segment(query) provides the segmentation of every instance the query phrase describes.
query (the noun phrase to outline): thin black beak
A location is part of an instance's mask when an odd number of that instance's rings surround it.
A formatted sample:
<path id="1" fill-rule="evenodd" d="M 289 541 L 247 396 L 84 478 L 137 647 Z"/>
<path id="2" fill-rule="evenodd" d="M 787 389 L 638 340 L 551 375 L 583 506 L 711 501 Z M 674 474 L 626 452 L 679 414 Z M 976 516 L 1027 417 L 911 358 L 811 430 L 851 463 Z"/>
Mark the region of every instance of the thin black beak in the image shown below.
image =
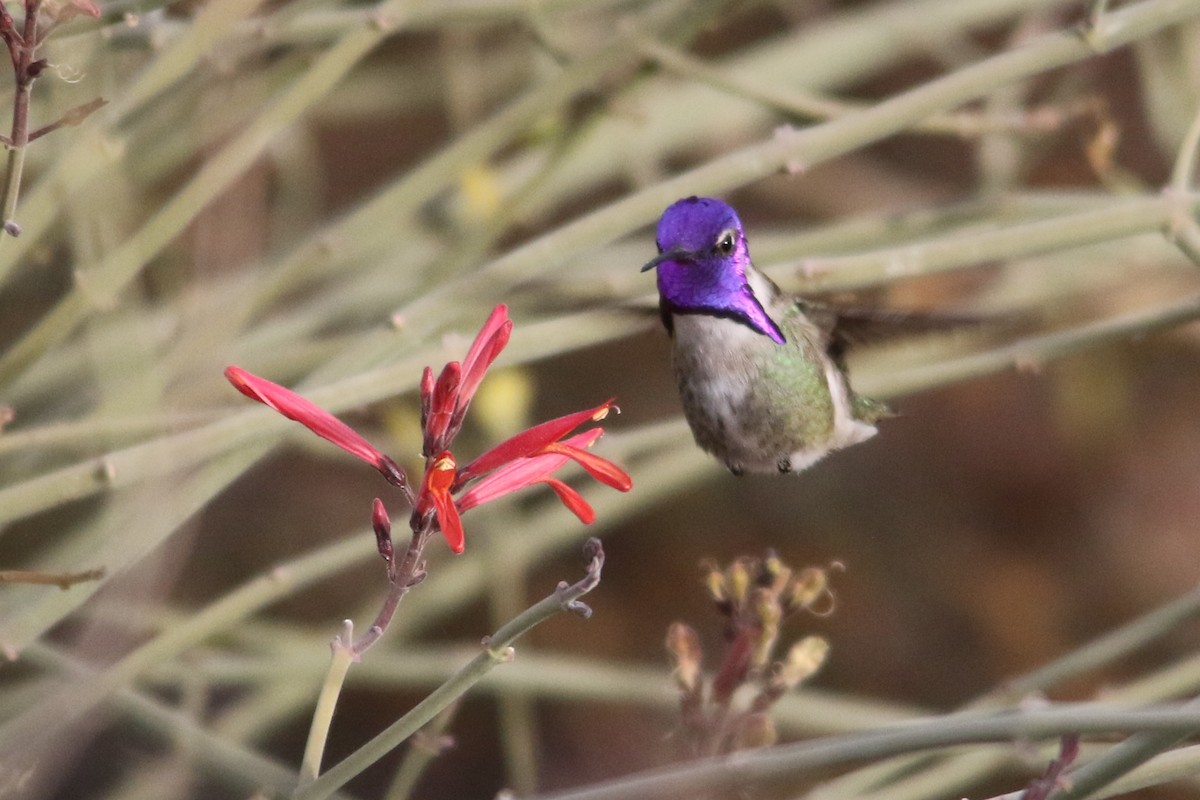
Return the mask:
<path id="1" fill-rule="evenodd" d="M 683 261 L 691 260 L 692 254 L 684 249 L 676 247 L 661 253 L 645 264 L 639 271 L 645 272 L 655 268 L 664 262 L 672 260 Z"/>

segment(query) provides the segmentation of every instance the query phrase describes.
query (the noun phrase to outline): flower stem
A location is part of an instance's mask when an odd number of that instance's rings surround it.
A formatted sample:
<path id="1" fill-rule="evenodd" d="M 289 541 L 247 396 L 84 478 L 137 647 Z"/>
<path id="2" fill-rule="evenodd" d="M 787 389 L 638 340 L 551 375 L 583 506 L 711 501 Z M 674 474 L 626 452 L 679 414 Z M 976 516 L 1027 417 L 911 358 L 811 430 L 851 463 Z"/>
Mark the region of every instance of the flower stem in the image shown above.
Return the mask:
<path id="1" fill-rule="evenodd" d="M 348 619 L 343 622 L 343 631 L 331 641 L 331 661 L 314 712 L 300 770 L 297 791 L 312 783 L 318 776 L 331 722 L 340 692 L 351 663 L 356 659 L 352 645 L 353 631 L 353 622 Z"/>
<path id="2" fill-rule="evenodd" d="M 575 584 L 560 583 L 554 592 L 520 614 L 484 640 L 484 650 L 409 712 L 315 781 L 293 794 L 293 800 L 316 800 L 327 797 L 423 727 L 439 713 L 461 696 L 497 665 L 511 660 L 513 655 L 512 643 L 536 625 L 564 610 L 589 615 L 591 611 L 578 600 L 598 585 L 604 560 L 603 551 L 598 540 L 592 538 L 585 546 L 585 554 L 591 559 L 586 575 Z"/>
<path id="3" fill-rule="evenodd" d="M 39 46 L 38 17 L 41 0 L 33 0 L 26 4 L 23 31 L 19 37 L 11 30 L 4 38 L 12 57 L 15 85 L 10 143 L 0 216 L 4 232 L 14 237 L 20 234 L 20 227 L 15 220 L 15 216 L 27 147 L 29 141 L 28 116 L 32 86 L 36 76 L 33 70 L 34 54 Z"/>
<path id="4" fill-rule="evenodd" d="M 427 524 L 414 531 L 403 560 L 392 575 L 390 571 L 389 590 L 383 605 L 370 628 L 359 640 L 354 642 L 351 649 L 354 660 L 358 660 L 362 655 L 380 639 L 389 626 L 401 601 L 411 588 L 424 579 L 423 552 L 434 529 L 431 524 Z"/>

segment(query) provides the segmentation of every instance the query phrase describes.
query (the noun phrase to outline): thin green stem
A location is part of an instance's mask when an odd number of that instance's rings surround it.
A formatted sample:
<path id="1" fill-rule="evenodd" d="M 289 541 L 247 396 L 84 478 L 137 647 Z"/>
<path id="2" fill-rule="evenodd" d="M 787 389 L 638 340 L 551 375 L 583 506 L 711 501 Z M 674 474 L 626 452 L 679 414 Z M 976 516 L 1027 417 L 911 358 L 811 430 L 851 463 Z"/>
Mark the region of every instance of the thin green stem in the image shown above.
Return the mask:
<path id="1" fill-rule="evenodd" d="M 954 754 L 930 764 L 928 756 L 908 756 L 862 768 L 821 786 L 820 797 L 826 800 L 849 797 L 888 800 L 920 800 L 942 796 L 950 792 L 961 793 L 1012 763 L 1012 751 L 985 750 Z M 976 711 L 996 707 L 997 703 L 1015 703 L 1027 696 L 1084 672 L 1107 665 L 1175 629 L 1199 612 L 1200 590 L 1196 590 L 1063 657 L 1059 661 L 1014 680 L 974 701 L 968 708 Z M 1200 689 L 1200 658 L 1193 656 L 1150 675 L 1106 692 L 1107 701 L 1123 704 L 1148 704 L 1191 695 Z"/>
<path id="2" fill-rule="evenodd" d="M 1063 778 L 1068 782 L 1060 789 L 1050 795 L 1051 800 L 1082 800 L 1159 754 L 1171 748 L 1200 729 L 1198 725 L 1191 730 L 1159 731 L 1146 731 L 1137 733 L 1113 747 L 1103 755 L 1066 773 Z M 1192 700 L 1186 707 L 1200 709 L 1200 700 Z"/>
<path id="3" fill-rule="evenodd" d="M 1070 679 L 1113 663 L 1138 651 L 1154 641 L 1178 630 L 1180 626 L 1200 615 L 1200 586 L 1190 592 L 1111 631 L 1044 666 L 1004 683 L 999 689 L 984 696 L 979 702 L 988 703 L 1005 698 L 1020 698 L 1033 692 L 1042 691 Z"/>
<path id="4" fill-rule="evenodd" d="M 1164 753 L 1097 790 L 1090 795 L 1093 800 L 1126 795 L 1141 789 L 1158 786 L 1177 780 L 1193 779 L 1200 770 L 1200 745 L 1194 745 Z M 1025 793 L 1024 789 L 993 797 L 988 800 L 1023 800 Z"/>
<path id="5" fill-rule="evenodd" d="M 830 257 L 807 257 L 795 263 L 771 266 L 767 271 L 774 276 L 785 278 L 789 284 L 800 283 L 809 291 L 868 286 L 907 277 L 929 275 L 974 264 L 1014 259 L 1163 230 L 1182 208 L 1193 212 L 1200 207 L 1200 194 L 1191 193 L 1177 196 L 1154 194 L 1142 197 L 1114 199 L 1103 207 L 1019 222 L 996 229 L 965 229 L 929 239 L 860 254 Z"/>
<path id="6" fill-rule="evenodd" d="M 12 763 L 20 763 L 22 753 L 36 755 L 40 747 L 114 692 L 151 667 L 169 659 L 220 631 L 226 630 L 256 611 L 339 569 L 355 563 L 371 550 L 370 537 L 361 535 L 320 549 L 277 567 L 245 584 L 181 623 L 168 629 L 89 680 L 74 682 L 71 692 L 57 693 L 45 702 L 0 725 L 0 740 L 6 753 L 12 756 Z"/>
<path id="7" fill-rule="evenodd" d="M 842 764 L 973 743 L 1045 739 L 1069 733 L 1092 734 L 1147 731 L 1184 733 L 1200 728 L 1200 712 L 1186 705 L 1140 710 L 1117 709 L 1101 704 L 1077 704 L 993 714 L 962 715 L 902 724 L 891 728 L 774 747 L 659 769 L 594 786 L 537 796 L 541 800 L 646 800 L 659 797 L 693 796 L 701 792 L 743 790 L 759 781 L 794 780 L 806 774 Z"/>
<path id="8" fill-rule="evenodd" d="M 1200 266 L 1200 223 L 1192 217 L 1185 220 L 1179 225 L 1173 225 L 1168 232 L 1168 237 L 1184 255 L 1188 257 L 1195 265 Z"/>
<path id="9" fill-rule="evenodd" d="M 554 592 L 523 612 L 485 639 L 483 651 L 409 712 L 315 781 L 294 795 L 294 800 L 317 800 L 328 797 L 335 791 L 426 725 L 438 714 L 459 698 L 497 665 L 510 661 L 513 656 L 513 644 L 519 637 L 547 619 L 565 610 L 586 614 L 591 613 L 578 599 L 598 585 L 603 564 L 603 553 L 598 540 L 592 538 L 584 549 L 590 563 L 585 577 L 574 584 L 561 583 Z"/>
<path id="10" fill-rule="evenodd" d="M 407 751 L 385 795 L 385 800 L 407 800 L 414 790 L 418 781 L 426 768 L 444 749 L 443 732 L 447 730 L 457 711 L 458 704 L 453 703 L 442 711 L 425 727 L 412 737 Z"/>
<path id="11" fill-rule="evenodd" d="M 857 113 L 866 108 L 865 104 L 845 101 L 822 95 L 758 82 L 712 66 L 706 62 L 649 38 L 639 41 L 639 49 L 661 67 L 682 77 L 701 82 L 727 93 L 751 100 L 765 107 L 788 116 L 806 120 L 825 121 Z M 1007 132 L 1031 135 L 1061 130 L 1075 117 L 1094 113 L 1096 106 L 1091 100 L 1066 106 L 1046 105 L 1000 115 L 984 112 L 966 111 L 940 113 L 913 124 L 913 130 L 962 138 L 975 138 L 990 133 Z"/>
<path id="12" fill-rule="evenodd" d="M 269 786 L 275 796 L 281 796 L 295 781 L 295 773 L 292 767 L 199 726 L 195 720 L 168 707 L 160 700 L 149 697 L 130 688 L 121 688 L 112 694 L 112 705 L 129 719 L 138 729 L 152 733 L 167 741 L 186 740 L 197 763 L 215 766 L 208 774 L 247 797 Z M 30 647 L 27 655 L 32 663 L 53 669 L 72 678 L 73 682 L 91 680 L 95 674 L 76 660 L 41 642 Z M 6 748 L 6 756 L 17 752 L 15 748 Z M 349 796 L 342 794 L 338 800 L 348 800 Z"/>
<path id="13" fill-rule="evenodd" d="M 355 658 L 353 643 L 353 622 L 348 619 L 343 622 L 343 631 L 331 642 L 331 660 L 314 711 L 299 773 L 297 792 L 316 780 L 320 772 L 320 767 L 337 702 L 348 671 Z"/>

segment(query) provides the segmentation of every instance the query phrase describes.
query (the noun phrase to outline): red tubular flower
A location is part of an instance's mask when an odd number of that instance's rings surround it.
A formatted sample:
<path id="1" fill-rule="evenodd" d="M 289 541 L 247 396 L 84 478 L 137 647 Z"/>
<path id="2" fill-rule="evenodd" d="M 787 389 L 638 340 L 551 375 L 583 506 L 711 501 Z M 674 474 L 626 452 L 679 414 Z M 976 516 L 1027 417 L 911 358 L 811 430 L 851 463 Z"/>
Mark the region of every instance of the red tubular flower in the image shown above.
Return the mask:
<path id="1" fill-rule="evenodd" d="M 556 453 L 576 461 L 596 479 L 621 491 L 628 491 L 632 485 L 630 477 L 613 463 L 559 440 L 573 430 L 586 422 L 603 420 L 614 406 L 612 398 L 597 407 L 567 415 L 542 423 L 514 436 L 481 455 L 460 471 L 458 482 L 460 486 L 470 479 L 484 475 L 504 464 L 523 458 L 551 453 Z"/>
<path id="2" fill-rule="evenodd" d="M 452 361 L 446 364 L 430 392 L 429 406 L 424 425 L 424 453 L 427 457 L 445 448 L 458 431 L 452 430 L 462 373 L 460 363 Z"/>
<path id="3" fill-rule="evenodd" d="M 230 366 L 225 371 L 225 376 L 235 388 L 248 397 L 264 404 L 286 417 L 300 423 L 316 434 L 376 468 L 389 482 L 402 487 L 406 485 L 404 472 L 393 460 L 376 449 L 363 437 L 327 411 L 288 389 L 235 366 Z"/>
<path id="4" fill-rule="evenodd" d="M 543 454 L 525 458 L 519 458 L 496 469 L 470 488 L 458 501 L 458 509 L 463 512 L 518 490 L 539 483 L 546 483 L 558 496 L 565 506 L 586 524 L 593 522 L 596 516 L 588 503 L 573 489 L 551 475 L 573 457 L 560 451 L 549 451 Z M 603 435 L 602 428 L 595 428 L 570 437 L 559 444 L 563 447 L 583 452 Z M 620 469 L 606 461 L 615 471 Z"/>
<path id="5" fill-rule="evenodd" d="M 467 409 L 487 370 L 507 344 L 512 330 L 512 322 L 508 318 L 506 305 L 500 304 L 495 307 L 475 338 L 463 362 L 449 362 L 435 383 L 432 379 L 432 371 L 427 367 L 421 383 L 421 404 L 423 429 L 425 433 L 424 454 L 428 457 L 447 448 L 459 432 Z"/>
<path id="6" fill-rule="evenodd" d="M 313 432 L 376 468 L 392 483 L 403 488 L 414 506 L 413 527 L 428 524 L 432 513 L 452 550 L 461 554 L 466 543 L 460 513 L 525 487 L 544 482 L 585 525 L 594 521 L 595 513 L 579 492 L 551 475 L 569 461 L 575 461 L 596 480 L 624 492 L 632 487 L 630 476 L 614 463 L 587 451 L 604 432 L 600 427 L 571 435 L 581 424 L 602 421 L 614 406 L 611 399 L 598 406 L 536 425 L 489 450 L 460 470 L 449 448 L 461 428 L 465 413 L 486 372 L 510 339 L 512 327 L 505 305 L 497 305 L 475 338 L 463 362 L 449 361 L 435 379 L 433 370 L 426 366 L 419 385 L 421 421 L 424 434 L 425 473 L 415 499 L 399 466 L 338 418 L 288 389 L 233 366 L 226 369 L 226 377 L 243 394 L 306 426 Z M 374 501 L 372 520 L 380 553 L 394 570 L 390 522 L 381 500 Z"/>
<path id="7" fill-rule="evenodd" d="M 487 370 L 507 344 L 513 326 L 507 315 L 507 305 L 499 304 L 493 310 L 473 342 L 462 364 L 462 378 L 456 405 L 456 418 L 461 420 Z"/>
<path id="8" fill-rule="evenodd" d="M 436 512 L 439 525 L 448 544 L 456 554 L 463 552 L 465 545 L 465 536 L 458 509 L 451 494 L 451 488 L 455 480 L 456 472 L 456 463 L 450 451 L 444 451 L 435 458 L 426 471 L 418 504 L 418 512 L 422 513 L 432 507 Z"/>
<path id="9" fill-rule="evenodd" d="M 420 417 L 421 427 L 423 431 L 427 429 L 428 419 L 432 410 L 432 398 L 435 385 L 435 379 L 431 367 L 426 366 L 423 371 L 422 377 L 419 386 L 420 410 Z"/>

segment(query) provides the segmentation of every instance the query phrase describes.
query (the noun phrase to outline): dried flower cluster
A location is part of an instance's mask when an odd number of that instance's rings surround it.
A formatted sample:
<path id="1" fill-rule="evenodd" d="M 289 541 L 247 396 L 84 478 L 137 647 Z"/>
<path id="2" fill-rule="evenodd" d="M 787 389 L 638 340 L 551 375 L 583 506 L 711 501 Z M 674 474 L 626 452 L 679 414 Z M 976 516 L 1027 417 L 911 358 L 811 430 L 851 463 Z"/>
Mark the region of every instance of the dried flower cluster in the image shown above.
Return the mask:
<path id="1" fill-rule="evenodd" d="M 680 690 L 682 725 L 688 751 L 695 755 L 714 755 L 770 744 L 777 739 L 769 711 L 777 700 L 820 668 L 829 646 L 825 640 L 811 635 L 791 646 L 783 660 L 772 661 L 783 619 L 801 610 L 826 614 L 831 601 L 826 570 L 811 567 L 796 573 L 771 552 L 763 559 L 739 558 L 723 571 L 714 564 L 707 566 L 706 586 L 726 624 L 724 633 L 727 644 L 719 668 L 706 689 L 702 676 L 703 656 L 699 635 L 691 626 L 678 622 L 669 627 L 666 644 L 675 664 L 674 677 Z M 749 695 L 749 700 L 737 708 L 737 696 Z"/>

